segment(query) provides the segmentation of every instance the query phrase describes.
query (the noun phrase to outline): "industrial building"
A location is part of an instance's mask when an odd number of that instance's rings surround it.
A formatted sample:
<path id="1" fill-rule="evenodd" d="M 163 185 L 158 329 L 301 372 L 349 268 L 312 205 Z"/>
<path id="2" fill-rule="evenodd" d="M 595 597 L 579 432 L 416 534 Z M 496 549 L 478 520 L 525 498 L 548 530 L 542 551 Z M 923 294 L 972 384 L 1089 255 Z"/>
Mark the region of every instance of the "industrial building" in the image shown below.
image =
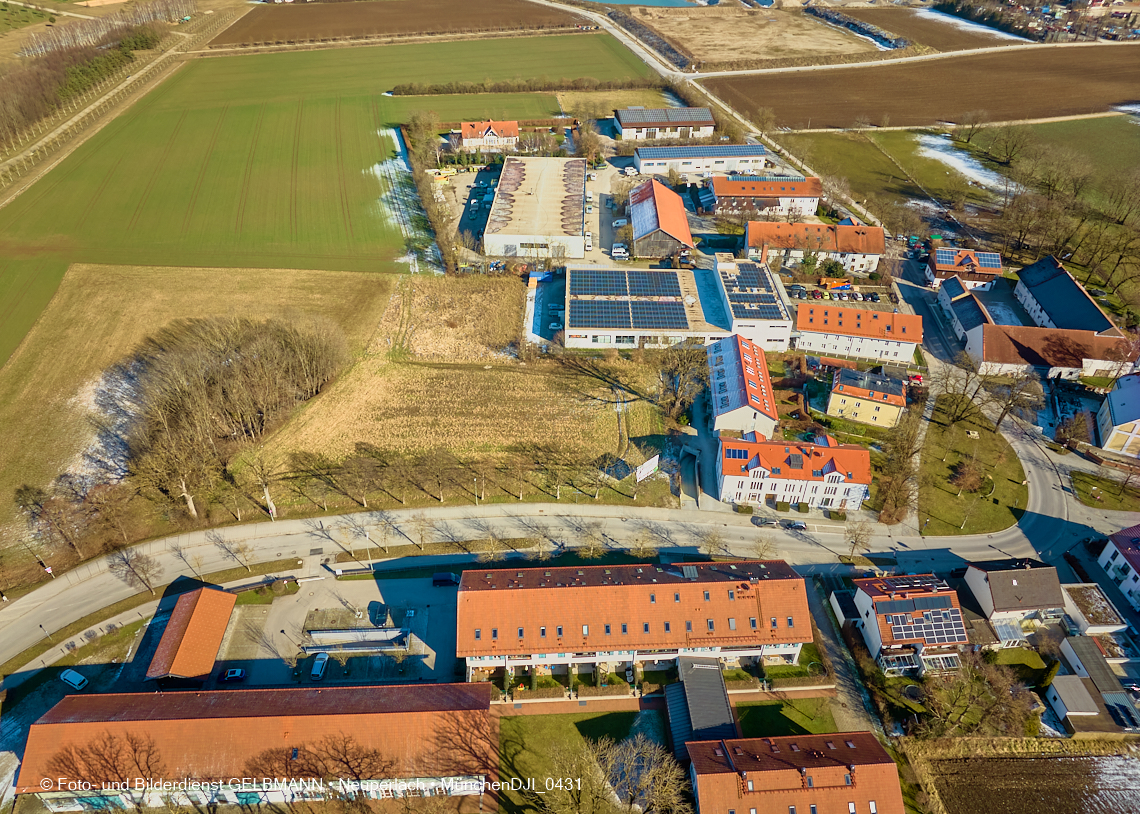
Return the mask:
<path id="1" fill-rule="evenodd" d="M 715 121 L 710 110 L 706 108 L 664 108 L 650 109 L 638 107 L 631 107 L 615 111 L 615 118 L 617 137 L 624 140 L 691 139 L 711 138 L 715 127 Z"/>
<path id="2" fill-rule="evenodd" d="M 634 164 L 639 173 L 664 175 L 673 170 L 679 173 L 704 172 L 727 173 L 749 173 L 766 169 L 770 165 L 766 149 L 761 145 L 691 145 L 693 146 L 643 147 L 635 149 Z"/>
<path id="3" fill-rule="evenodd" d="M 586 160 L 539 157 L 509 157 L 505 160 L 488 218 L 483 240 L 484 255 L 495 257 L 515 257 L 533 260 L 550 260 L 581 259 L 585 257 L 585 188 Z"/>
<path id="4" fill-rule="evenodd" d="M 719 296 L 731 323 L 730 333 L 738 334 L 756 344 L 764 351 L 787 351 L 791 336 L 792 320 L 781 288 L 768 268 L 753 262 L 736 260 L 730 253 L 718 253 L 714 256 Z"/>
<path id="5" fill-rule="evenodd" d="M 685 249 L 692 249 L 695 245 L 690 231 L 683 201 L 679 195 L 653 179 L 638 186 L 630 192 L 630 217 L 633 235 L 632 256 L 640 258 L 662 258 L 675 256 Z"/>

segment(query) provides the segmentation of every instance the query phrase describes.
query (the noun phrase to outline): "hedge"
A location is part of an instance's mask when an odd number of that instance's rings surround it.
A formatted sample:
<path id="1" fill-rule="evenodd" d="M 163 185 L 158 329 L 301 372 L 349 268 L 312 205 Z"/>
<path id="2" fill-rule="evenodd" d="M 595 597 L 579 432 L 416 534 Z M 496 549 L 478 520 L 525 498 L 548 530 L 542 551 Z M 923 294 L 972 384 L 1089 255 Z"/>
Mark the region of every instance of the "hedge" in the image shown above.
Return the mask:
<path id="1" fill-rule="evenodd" d="M 749 515 L 753 514 L 753 507 L 749 505 L 735 505 L 735 512 L 742 514 Z"/>
<path id="2" fill-rule="evenodd" d="M 662 690 L 664 685 L 648 682 L 642 682 L 641 689 L 643 695 L 648 695 Z"/>
<path id="3" fill-rule="evenodd" d="M 565 698 L 566 692 L 565 688 L 559 687 L 543 687 L 535 689 L 516 689 L 513 693 L 513 697 L 518 700 L 531 699 L 558 699 Z"/>
<path id="4" fill-rule="evenodd" d="M 780 512 L 788 512 L 790 509 L 790 503 L 781 501 L 776 503 L 776 510 Z"/>
<path id="5" fill-rule="evenodd" d="M 827 676 L 797 676 L 793 677 L 768 679 L 769 686 L 774 689 L 815 686 L 823 685 L 834 682 L 830 681 Z"/>
<path id="6" fill-rule="evenodd" d="M 807 513 L 810 509 L 809 505 L 805 502 L 799 502 L 797 505 L 797 510 L 801 513 Z"/>
<path id="7" fill-rule="evenodd" d="M 578 687 L 578 697 L 585 697 L 608 696 L 627 696 L 631 693 L 628 685 L 609 685 L 602 687 L 591 686 L 583 684 Z"/>
<path id="8" fill-rule="evenodd" d="M 760 682 L 756 680 L 749 681 L 745 680 L 734 679 L 725 681 L 726 690 L 730 691 L 739 690 L 759 690 L 760 686 Z"/>

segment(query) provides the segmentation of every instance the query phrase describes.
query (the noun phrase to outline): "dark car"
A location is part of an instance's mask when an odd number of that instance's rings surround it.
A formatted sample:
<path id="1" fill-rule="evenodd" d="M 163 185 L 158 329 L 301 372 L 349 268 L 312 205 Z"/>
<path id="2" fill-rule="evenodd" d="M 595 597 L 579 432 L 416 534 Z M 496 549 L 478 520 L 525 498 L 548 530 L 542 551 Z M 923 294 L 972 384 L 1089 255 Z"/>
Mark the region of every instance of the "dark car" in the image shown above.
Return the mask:
<path id="1" fill-rule="evenodd" d="M 438 572 L 433 574 L 432 583 L 434 587 L 459 585 L 459 575 L 449 572 Z"/>
<path id="2" fill-rule="evenodd" d="M 785 524 L 785 528 L 790 530 L 805 531 L 807 530 L 807 525 L 802 521 L 789 521 Z"/>
<path id="3" fill-rule="evenodd" d="M 779 526 L 779 521 L 774 518 L 759 516 L 753 516 L 751 521 L 754 525 L 762 527 L 775 526 Z"/>
<path id="4" fill-rule="evenodd" d="M 877 292 L 873 292 L 869 295 L 871 300 L 876 303 L 880 302 L 881 298 L 880 294 L 876 293 Z"/>
<path id="5" fill-rule="evenodd" d="M 246 670 L 239 668 L 229 668 L 218 676 L 218 683 L 242 681 L 246 678 Z"/>

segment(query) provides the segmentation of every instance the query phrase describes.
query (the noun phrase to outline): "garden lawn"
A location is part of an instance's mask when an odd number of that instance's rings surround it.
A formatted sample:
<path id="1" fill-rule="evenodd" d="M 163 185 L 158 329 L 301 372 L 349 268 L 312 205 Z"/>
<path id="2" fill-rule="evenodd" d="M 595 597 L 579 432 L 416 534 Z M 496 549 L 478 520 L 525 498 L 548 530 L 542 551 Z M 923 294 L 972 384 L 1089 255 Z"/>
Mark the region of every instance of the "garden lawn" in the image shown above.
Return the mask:
<path id="1" fill-rule="evenodd" d="M 1120 481 L 1100 477 L 1090 473 L 1075 471 L 1070 474 L 1077 498 L 1085 505 L 1106 510 L 1118 510 L 1140 512 L 1140 488 L 1130 485 L 1126 487 Z"/>
<path id="2" fill-rule="evenodd" d="M 924 533 L 931 535 L 956 535 L 986 533 L 1001 530 L 1015 524 L 1026 507 L 1028 492 L 1022 467 L 1010 445 L 984 416 L 976 414 L 948 428 L 945 408 L 947 396 L 938 399 L 924 443 L 920 468 L 919 519 L 923 523 Z M 958 488 L 949 482 L 957 464 L 976 454 L 984 473 L 993 477 L 984 479 L 977 493 L 964 492 L 959 498 Z M 978 440 L 967 438 L 966 431 L 978 432 Z"/>
<path id="3" fill-rule="evenodd" d="M 1019 681 L 1030 687 L 1039 686 L 1047 671 L 1046 665 L 1039 653 L 1032 649 L 1021 647 L 1000 649 L 994 652 L 993 659 L 995 664 L 1010 667 L 1016 674 Z"/>
<path id="4" fill-rule="evenodd" d="M 828 697 L 794 699 L 786 702 L 774 701 L 740 704 L 736 706 L 742 736 L 746 738 L 771 737 L 804 734 L 823 734 L 837 731 Z"/>

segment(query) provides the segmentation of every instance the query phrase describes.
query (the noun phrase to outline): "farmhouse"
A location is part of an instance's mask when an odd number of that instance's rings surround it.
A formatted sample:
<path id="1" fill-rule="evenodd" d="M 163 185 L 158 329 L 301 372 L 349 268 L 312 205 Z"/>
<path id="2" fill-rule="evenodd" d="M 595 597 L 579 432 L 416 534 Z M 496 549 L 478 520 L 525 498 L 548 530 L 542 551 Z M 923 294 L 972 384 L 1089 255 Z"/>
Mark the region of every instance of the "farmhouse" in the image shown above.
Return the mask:
<path id="1" fill-rule="evenodd" d="M 725 177 L 717 176 L 706 182 L 705 188 L 712 191 L 712 206 L 704 205 L 718 216 L 746 215 L 753 216 L 763 214 L 776 216 L 793 215 L 815 216 L 823 186 L 819 178 L 806 178 L 802 176 L 775 177 L 760 177 L 732 175 Z"/>
<path id="2" fill-rule="evenodd" d="M 538 157 L 509 157 L 505 160 L 491 208 L 483 240 L 484 253 L 489 256 L 563 260 L 585 258 L 585 160 Z"/>
<path id="3" fill-rule="evenodd" d="M 615 347 L 619 349 L 674 344 L 687 340 L 694 340 L 705 344 L 730 335 L 726 325 L 714 324 L 709 317 L 725 322 L 717 303 L 702 302 L 694 270 L 612 268 L 589 266 L 568 266 L 566 274 L 566 316 L 564 342 L 567 348 Z M 706 305 L 715 313 L 706 316 Z"/>
<path id="4" fill-rule="evenodd" d="M 649 109 L 638 107 L 631 107 L 615 111 L 617 138 L 625 140 L 685 139 L 711 138 L 715 127 L 715 122 L 710 110 L 706 108 L 667 108 Z"/>
<path id="5" fill-rule="evenodd" d="M 1063 614 L 1064 600 L 1056 569 L 1037 560 L 1013 558 L 970 563 L 965 574 L 965 582 L 993 627 L 1003 646 L 1019 646 L 1027 641 L 1027 636 L 1036 626 L 1058 620 Z"/>
<path id="6" fill-rule="evenodd" d="M 1134 367 L 1138 352 L 1127 340 L 1108 336 L 1101 336 L 1085 331 L 1018 326 L 996 325 L 986 321 L 967 333 L 965 350 L 989 372 L 998 375 L 1034 370 L 1043 378 L 1077 379 L 1083 377 L 1113 376 Z"/>
<path id="7" fill-rule="evenodd" d="M 472 570 L 464 571 L 458 593 L 457 624 L 457 656 L 466 659 L 468 681 L 480 681 L 506 670 L 509 675 L 534 669 L 538 675 L 569 674 L 598 670 L 620 672 L 636 665 L 646 669 L 669 669 L 680 656 L 710 657 L 732 667 L 749 666 L 765 658 L 796 663 L 802 645 L 813 640 L 804 580 L 783 561 L 738 561 L 733 563 L 653 564 Z"/>
<path id="8" fill-rule="evenodd" d="M 1105 450 L 1140 459 L 1140 374 L 1132 374 L 1116 380 L 1113 389 L 1097 411 L 1096 421 L 1100 447 Z"/>
<path id="9" fill-rule="evenodd" d="M 1127 600 L 1136 610 L 1140 610 L 1140 525 L 1135 525 L 1112 534 L 1098 558 L 1098 563 L 1122 592 Z"/>
<path id="10" fill-rule="evenodd" d="M 885 376 L 841 367 L 835 372 L 826 410 L 827 415 L 877 426 L 894 427 L 899 421 L 906 406 L 905 389 L 901 381 Z"/>
<path id="11" fill-rule="evenodd" d="M 497 724 L 490 714 L 490 686 L 464 684 L 298 688 L 66 696 L 31 726 L 16 787 L 17 794 L 34 794 L 51 811 L 129 810 L 138 806 L 213 808 L 216 804 L 258 805 L 324 798 L 329 790 L 320 780 L 343 778 L 371 800 L 403 795 L 393 782 L 416 779 L 423 795 L 466 797 L 459 810 L 476 811 L 484 806 L 483 782 L 497 779 Z M 95 788 L 84 790 L 57 785 L 61 774 L 94 781 Z M 151 781 L 150 787 L 138 790 L 132 782 L 138 776 Z"/>
<path id="12" fill-rule="evenodd" d="M 792 224 L 775 222 L 751 221 L 746 226 L 746 246 L 749 258 L 761 263 L 766 263 L 770 255 L 778 255 L 785 265 L 812 255 L 819 260 L 831 259 L 841 264 L 845 271 L 870 273 L 876 270 L 879 260 L 885 249 L 885 233 L 881 227 L 872 227 L 860 224 L 842 225 L 830 225 L 807 223 Z"/>
<path id="13" fill-rule="evenodd" d="M 515 148 L 519 141 L 519 127 L 517 121 L 489 121 L 463 122 L 459 134 L 453 134 L 452 144 L 464 150 L 502 151 Z"/>
<path id="14" fill-rule="evenodd" d="M 773 437 L 779 419 L 769 374 L 763 350 L 737 334 L 715 342 L 707 347 L 709 370 L 709 385 L 714 416 L 714 431 L 730 430 L 742 433 L 756 433 L 765 438 Z"/>
<path id="15" fill-rule="evenodd" d="M 634 165 L 639 173 L 666 175 L 672 170 L 683 174 L 693 172 L 742 173 L 765 169 L 768 164 L 766 149 L 761 145 L 691 145 L 663 147 L 638 147 L 634 154 Z"/>
<path id="16" fill-rule="evenodd" d="M 689 227 L 684 205 L 680 196 L 655 180 L 651 180 L 633 189 L 630 194 L 630 216 L 633 234 L 633 256 L 641 258 L 659 258 L 675 256 L 685 249 L 691 249 L 695 246 Z"/>
<path id="17" fill-rule="evenodd" d="M 796 325 L 796 349 L 826 355 L 835 354 L 882 361 L 896 361 L 906 364 L 914 357 L 916 347 L 922 343 L 923 325 L 921 316 L 814 304 L 799 304 Z"/>
<path id="18" fill-rule="evenodd" d="M 1055 257 L 1048 256 L 1018 272 L 1018 282 L 1014 290 L 1015 295 L 1037 327 L 1067 330 L 1086 331 L 1100 336 L 1123 337 L 1124 333 L 1116 327 L 1096 302 Z"/>
<path id="19" fill-rule="evenodd" d="M 784 503 L 805 505 L 811 508 L 858 509 L 866 498 L 872 481 L 869 450 L 861 446 L 840 444 L 831 436 L 817 436 L 813 442 L 755 441 L 721 438 L 717 465 L 720 500 L 738 505 L 755 505 Z"/>
<path id="20" fill-rule="evenodd" d="M 752 262 L 736 260 L 730 253 L 715 253 L 714 258 L 720 302 L 731 324 L 729 333 L 739 334 L 766 351 L 783 351 L 789 347 L 792 325 L 788 308 L 772 273 L 766 266 Z"/>
<path id="21" fill-rule="evenodd" d="M 938 288 L 946 279 L 956 276 L 967 289 L 980 288 L 988 288 L 994 281 L 1002 276 L 1003 270 L 1000 254 L 995 253 L 953 248 L 937 247 L 929 256 L 926 278 L 928 285 L 933 288 Z"/>
<path id="22" fill-rule="evenodd" d="M 955 591 L 942 579 L 928 574 L 924 575 L 877 577 L 854 580 L 855 592 L 854 601 L 859 613 L 858 627 L 870 653 L 888 676 L 912 673 L 943 672 L 961 667 L 958 649 L 969 644 L 962 611 Z"/>
<path id="23" fill-rule="evenodd" d="M 204 587 L 183 594 L 179 597 L 156 649 L 146 675 L 147 679 L 181 679 L 201 682 L 208 678 L 212 670 L 236 601 L 236 595 L 217 589 Z"/>
<path id="24" fill-rule="evenodd" d="M 789 736 L 746 739 L 727 739 L 688 743 L 685 748 L 691 761 L 690 776 L 697 803 L 697 814 L 748 814 L 752 811 L 777 814 L 849 814 L 904 814 L 905 810 L 896 764 L 871 731 L 816 735 L 804 734 Z"/>

